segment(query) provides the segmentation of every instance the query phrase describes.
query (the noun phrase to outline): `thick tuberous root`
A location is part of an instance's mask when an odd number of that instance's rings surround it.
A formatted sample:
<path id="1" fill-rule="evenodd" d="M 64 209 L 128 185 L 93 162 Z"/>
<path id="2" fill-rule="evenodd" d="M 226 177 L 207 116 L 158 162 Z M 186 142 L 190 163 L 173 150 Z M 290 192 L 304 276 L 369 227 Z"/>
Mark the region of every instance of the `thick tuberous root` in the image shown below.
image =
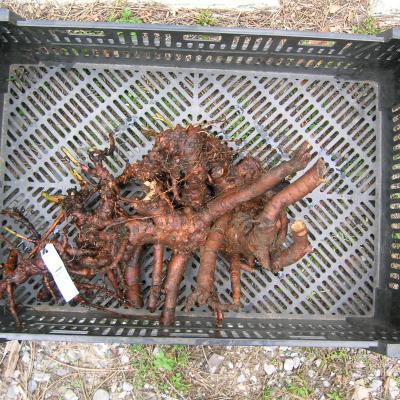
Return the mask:
<path id="1" fill-rule="evenodd" d="M 308 238 L 308 232 L 305 225 L 303 221 L 295 220 L 291 226 L 291 231 L 293 238 L 293 244 L 286 249 L 275 253 L 272 258 L 272 272 L 278 272 L 283 268 L 287 266 L 291 265 L 297 262 L 302 258 L 308 253 L 313 251 Z"/>
<path id="2" fill-rule="evenodd" d="M 59 293 L 49 282 L 47 269 L 40 256 L 40 251 L 48 242 L 54 245 L 71 277 L 80 289 L 80 294 L 74 301 L 104 311 L 108 310 L 92 301 L 88 293 L 107 293 L 126 307 L 139 308 L 146 307 L 150 313 L 162 306 L 160 323 L 165 326 L 173 325 L 175 318 L 175 310 L 187 263 L 195 252 L 200 252 L 200 265 L 196 280 L 197 286 L 187 300 L 185 309 L 187 313 L 197 305 L 211 307 L 218 324 L 222 323 L 224 311 L 239 311 L 241 303 L 243 274 L 255 273 L 255 264 L 274 272 L 295 263 L 311 250 L 306 225 L 301 221 L 295 221 L 288 227 L 287 207 L 304 198 L 325 181 L 325 163 L 320 159 L 303 174 L 311 159 L 311 146 L 306 142 L 299 145 L 288 160 L 266 170 L 256 158 L 248 156 L 236 163 L 236 154 L 228 145 L 199 126 L 177 126 L 156 134 L 153 147 L 142 160 L 128 164 L 120 176 L 113 176 L 106 167 L 107 159 L 115 156 L 118 144 L 110 134 L 107 148 L 90 150 L 87 164 L 83 163 L 65 147 L 61 148 L 67 168 L 77 181 L 78 187 L 71 188 L 64 194 L 51 195 L 43 191 L 44 199 L 61 208 L 59 214 L 47 231 L 40 235 L 19 210 L 3 211 L 3 215 L 24 226 L 24 232 L 18 232 L 8 228 L 7 235 L 0 236 L 9 248 L 13 248 L 13 240 L 25 240 L 33 249 L 26 254 L 19 254 L 14 264 L 6 263 L 0 282 L 0 296 L 8 296 L 9 309 L 16 321 L 18 317 L 13 292 L 14 288 L 37 274 L 43 283 L 42 298 L 58 297 Z M 222 304 L 216 291 L 215 278 L 219 257 L 224 257 L 230 264 L 231 304 Z M 154 248 L 148 299 L 145 303 L 142 291 L 142 256 L 150 246 Z M 73 225 L 77 233 L 73 240 L 68 240 L 68 232 L 59 227 L 66 222 Z M 139 190 L 133 198 L 126 197 L 124 187 L 131 184 L 139 185 Z M 90 283 L 93 278 L 103 278 L 108 287 L 102 289 Z M 164 251 L 172 254 L 165 271 Z M 288 246 L 288 229 L 292 239 Z"/>

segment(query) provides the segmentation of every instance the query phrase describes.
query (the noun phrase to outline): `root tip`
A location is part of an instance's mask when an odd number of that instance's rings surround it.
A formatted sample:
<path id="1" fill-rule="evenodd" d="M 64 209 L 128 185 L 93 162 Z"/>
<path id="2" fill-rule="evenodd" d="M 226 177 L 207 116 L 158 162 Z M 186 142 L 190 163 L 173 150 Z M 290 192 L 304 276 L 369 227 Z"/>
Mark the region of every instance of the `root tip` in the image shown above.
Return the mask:
<path id="1" fill-rule="evenodd" d="M 160 316 L 160 324 L 163 326 L 171 326 L 174 322 L 175 320 L 174 315 L 174 311 L 172 310 L 163 310 Z"/>
<path id="2" fill-rule="evenodd" d="M 291 229 L 293 233 L 298 234 L 304 231 L 305 234 L 306 232 L 306 227 L 305 223 L 301 220 L 295 220 L 292 224 Z"/>

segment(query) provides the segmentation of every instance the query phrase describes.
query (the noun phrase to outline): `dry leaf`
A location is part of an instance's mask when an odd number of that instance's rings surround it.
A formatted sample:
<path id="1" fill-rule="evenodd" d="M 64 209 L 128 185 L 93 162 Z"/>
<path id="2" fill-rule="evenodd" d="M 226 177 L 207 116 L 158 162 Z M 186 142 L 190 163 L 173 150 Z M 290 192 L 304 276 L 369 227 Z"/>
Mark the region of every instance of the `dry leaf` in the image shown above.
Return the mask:
<path id="1" fill-rule="evenodd" d="M 17 365 L 17 363 L 19 359 L 19 351 L 21 347 L 21 344 L 16 340 L 11 341 L 7 342 L 5 349 L 5 353 L 8 353 L 8 358 L 4 375 L 7 379 L 8 378 L 12 377 Z"/>
<path id="2" fill-rule="evenodd" d="M 155 195 L 156 189 L 156 185 L 157 185 L 156 181 L 145 181 L 144 184 L 145 186 L 149 187 L 149 191 L 148 192 L 144 198 L 143 200 L 146 201 L 150 201 L 153 197 Z"/>
<path id="3" fill-rule="evenodd" d="M 331 14 L 335 14 L 336 12 L 340 10 L 341 6 L 340 6 L 336 4 L 331 4 L 333 5 L 330 5 L 329 9 L 329 13 Z"/>

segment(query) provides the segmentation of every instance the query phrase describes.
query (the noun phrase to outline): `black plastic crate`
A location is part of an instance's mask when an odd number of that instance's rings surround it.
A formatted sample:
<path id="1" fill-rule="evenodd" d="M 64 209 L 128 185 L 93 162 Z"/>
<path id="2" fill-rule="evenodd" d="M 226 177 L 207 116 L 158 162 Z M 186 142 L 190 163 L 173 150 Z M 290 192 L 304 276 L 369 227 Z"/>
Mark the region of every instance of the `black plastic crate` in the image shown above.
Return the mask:
<path id="1" fill-rule="evenodd" d="M 1 162 L 1 207 L 30 207 L 34 223 L 44 229 L 58 213 L 57 207 L 45 201 L 40 193 L 64 190 L 74 184 L 60 160 L 62 146 L 84 161 L 87 148 L 106 144 L 108 131 L 113 131 L 117 139 L 118 153 L 108 162 L 112 172 L 119 173 L 128 161 L 142 157 L 152 145 L 140 132 L 145 128 L 164 129 L 168 120 L 171 124 L 209 121 L 213 134 L 234 139 L 231 143 L 243 154 L 250 153 L 260 158 L 267 167 L 285 157 L 305 138 L 329 165 L 328 183 L 288 210 L 290 218 L 301 218 L 306 221 L 315 251 L 277 276 L 263 270 L 254 275 L 243 273 L 243 310 L 239 313 L 228 313 L 222 327 L 216 328 L 208 310 L 200 307 L 195 313 L 185 314 L 182 310 L 185 298 L 195 285 L 198 258 L 194 257 L 187 269 L 178 302 L 177 321 L 173 327 L 160 327 L 156 316 L 140 310 L 117 309 L 127 317 L 119 318 L 63 303 L 38 303 L 35 295 L 40 286 L 33 278 L 16 291 L 24 326 L 17 330 L 2 301 L 0 337 L 4 338 L 153 343 L 287 345 L 363 347 L 399 356 L 400 328 L 398 314 L 400 277 L 399 273 L 400 217 L 400 162 L 399 141 L 400 125 L 400 30 L 391 30 L 377 36 L 155 25 L 49 21 L 26 21 L 5 10 L 1 10 L 0 38 L 2 51 L 0 84 L 2 111 Z M 226 261 L 220 258 L 216 284 L 222 300 L 231 301 Z M 143 258 L 143 286 L 145 297 L 148 290 L 152 252 L 148 249 Z M 111 300 L 98 298 L 98 303 L 115 310 L 116 306 Z M 4 219 L 3 223 L 23 232 L 21 228 Z"/>

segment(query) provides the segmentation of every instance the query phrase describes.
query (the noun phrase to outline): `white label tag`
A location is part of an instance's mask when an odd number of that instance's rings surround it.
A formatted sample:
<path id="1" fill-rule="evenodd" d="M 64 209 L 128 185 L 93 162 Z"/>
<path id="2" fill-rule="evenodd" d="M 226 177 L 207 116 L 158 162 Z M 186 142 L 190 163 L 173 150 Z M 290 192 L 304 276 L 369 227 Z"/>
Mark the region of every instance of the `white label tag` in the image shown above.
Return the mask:
<path id="1" fill-rule="evenodd" d="M 58 288 L 66 302 L 68 302 L 75 297 L 79 293 L 66 268 L 61 258 L 53 244 L 47 244 L 41 251 L 41 256 L 43 261 L 50 272 L 51 273 Z"/>

